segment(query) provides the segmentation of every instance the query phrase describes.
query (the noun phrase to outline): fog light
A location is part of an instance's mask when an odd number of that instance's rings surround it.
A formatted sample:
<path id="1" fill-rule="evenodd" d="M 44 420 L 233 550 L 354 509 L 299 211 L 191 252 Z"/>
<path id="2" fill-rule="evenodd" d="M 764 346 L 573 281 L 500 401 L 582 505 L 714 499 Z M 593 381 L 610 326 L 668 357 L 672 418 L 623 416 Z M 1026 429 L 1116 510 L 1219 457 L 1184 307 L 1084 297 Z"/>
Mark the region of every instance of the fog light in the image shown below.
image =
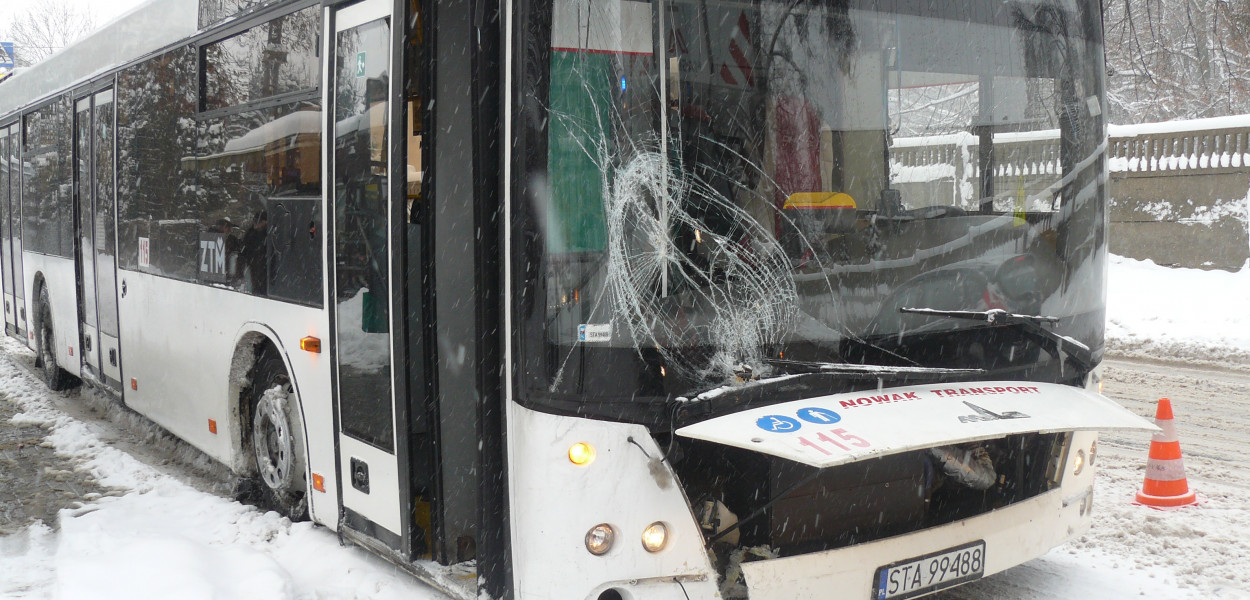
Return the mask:
<path id="1" fill-rule="evenodd" d="M 1096 438 L 1091 444 L 1089 452 L 1088 462 L 1091 467 L 1095 465 L 1095 461 L 1097 444 Z"/>
<path id="2" fill-rule="evenodd" d="M 1084 450 L 1078 449 L 1076 456 L 1074 460 L 1074 475 L 1079 475 L 1082 471 L 1084 466 L 1085 460 L 1085 455 Z"/>
<path id="3" fill-rule="evenodd" d="M 648 526 L 644 531 L 642 535 L 642 542 L 644 549 L 653 553 L 658 552 L 666 546 L 667 540 L 667 526 L 662 522 L 655 522 Z"/>
<path id="4" fill-rule="evenodd" d="M 614 530 L 609 524 L 599 524 L 589 530 L 585 537 L 585 544 L 588 551 L 597 556 L 603 555 L 610 550 L 614 540 Z"/>
<path id="5" fill-rule="evenodd" d="M 587 443 L 579 442 L 570 447 L 568 454 L 569 460 L 576 465 L 583 466 L 592 462 L 596 456 L 596 452 L 593 446 Z"/>

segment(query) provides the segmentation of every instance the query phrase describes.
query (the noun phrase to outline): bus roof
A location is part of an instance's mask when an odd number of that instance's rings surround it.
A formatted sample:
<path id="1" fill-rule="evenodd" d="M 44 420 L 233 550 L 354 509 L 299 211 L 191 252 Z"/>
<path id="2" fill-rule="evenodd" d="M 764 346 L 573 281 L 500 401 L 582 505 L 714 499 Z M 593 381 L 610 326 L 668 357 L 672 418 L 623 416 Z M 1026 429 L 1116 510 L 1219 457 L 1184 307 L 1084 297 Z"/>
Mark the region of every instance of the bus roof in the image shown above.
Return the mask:
<path id="1" fill-rule="evenodd" d="M 94 76 L 153 52 L 195 34 L 198 26 L 198 0 L 149 0 L 143 4 L 111 21 L 101 28 L 31 67 L 27 68 L 0 84 L 0 119 L 22 107 L 83 82 Z"/>

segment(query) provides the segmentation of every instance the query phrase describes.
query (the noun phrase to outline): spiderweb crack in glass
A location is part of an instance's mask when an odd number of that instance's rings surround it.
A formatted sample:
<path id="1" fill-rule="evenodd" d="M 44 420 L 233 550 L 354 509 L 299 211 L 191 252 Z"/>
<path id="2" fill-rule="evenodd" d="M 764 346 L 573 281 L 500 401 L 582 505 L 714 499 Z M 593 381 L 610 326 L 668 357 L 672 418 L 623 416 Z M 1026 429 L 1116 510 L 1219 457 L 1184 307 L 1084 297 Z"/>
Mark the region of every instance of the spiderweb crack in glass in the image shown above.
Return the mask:
<path id="1" fill-rule="evenodd" d="M 798 311 L 798 297 L 783 250 L 743 209 L 671 171 L 662 154 L 641 151 L 605 182 L 609 254 L 607 281 L 612 304 L 638 347 L 657 347 L 668 364 L 698 371 L 700 376 L 727 376 L 738 364 L 759 364 L 762 345 L 778 342 L 793 325 Z M 707 233 L 704 243 L 710 246 L 706 265 L 697 265 L 688 253 L 680 252 L 670 231 L 680 227 L 702 232 L 710 228 L 668 198 L 690 196 L 733 216 L 741 239 L 733 240 Z M 674 341 L 692 338 L 708 340 L 716 350 L 706 365 L 692 364 L 685 356 L 670 350 Z M 699 318 L 691 320 L 683 310 L 666 310 L 674 302 L 700 305 Z M 667 273 L 669 290 L 680 290 L 680 300 L 656 292 Z"/>

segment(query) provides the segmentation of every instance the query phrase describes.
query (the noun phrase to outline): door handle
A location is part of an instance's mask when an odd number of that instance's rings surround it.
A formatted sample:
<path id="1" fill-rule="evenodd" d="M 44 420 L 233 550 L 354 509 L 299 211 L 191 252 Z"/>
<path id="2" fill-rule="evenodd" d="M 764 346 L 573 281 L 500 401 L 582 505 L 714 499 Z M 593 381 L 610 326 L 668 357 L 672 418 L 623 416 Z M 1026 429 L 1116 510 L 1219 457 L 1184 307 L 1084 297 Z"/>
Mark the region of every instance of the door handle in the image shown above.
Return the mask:
<path id="1" fill-rule="evenodd" d="M 125 297 L 127 293 L 127 284 L 125 280 L 123 279 L 121 283 L 121 297 Z"/>

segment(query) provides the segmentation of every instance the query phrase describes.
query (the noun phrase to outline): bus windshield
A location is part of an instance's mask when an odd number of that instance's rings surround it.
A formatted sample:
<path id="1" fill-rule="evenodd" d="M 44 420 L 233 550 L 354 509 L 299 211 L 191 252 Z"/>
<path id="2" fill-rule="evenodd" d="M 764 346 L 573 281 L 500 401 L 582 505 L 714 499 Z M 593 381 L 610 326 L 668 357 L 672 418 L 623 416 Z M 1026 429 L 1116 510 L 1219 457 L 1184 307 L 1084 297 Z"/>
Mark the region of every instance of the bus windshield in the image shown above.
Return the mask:
<path id="1" fill-rule="evenodd" d="M 1097 4 L 1065 0 L 937 2 L 830 0 L 735 2 L 712 0 L 627 1 L 540 0 L 528 30 L 547 33 L 527 67 L 528 134 L 522 138 L 523 184 L 514 203 L 534 235 L 519 235 L 517 279 L 525 374 L 534 397 L 655 399 L 685 396 L 738 380 L 783 374 L 794 364 L 844 363 L 982 369 L 1001 377 L 1060 379 L 1062 360 L 1024 332 L 975 320 L 902 312 L 899 308 L 1004 312 L 1058 317 L 1045 327 L 1102 353 L 1106 231 L 1101 25 Z"/>

